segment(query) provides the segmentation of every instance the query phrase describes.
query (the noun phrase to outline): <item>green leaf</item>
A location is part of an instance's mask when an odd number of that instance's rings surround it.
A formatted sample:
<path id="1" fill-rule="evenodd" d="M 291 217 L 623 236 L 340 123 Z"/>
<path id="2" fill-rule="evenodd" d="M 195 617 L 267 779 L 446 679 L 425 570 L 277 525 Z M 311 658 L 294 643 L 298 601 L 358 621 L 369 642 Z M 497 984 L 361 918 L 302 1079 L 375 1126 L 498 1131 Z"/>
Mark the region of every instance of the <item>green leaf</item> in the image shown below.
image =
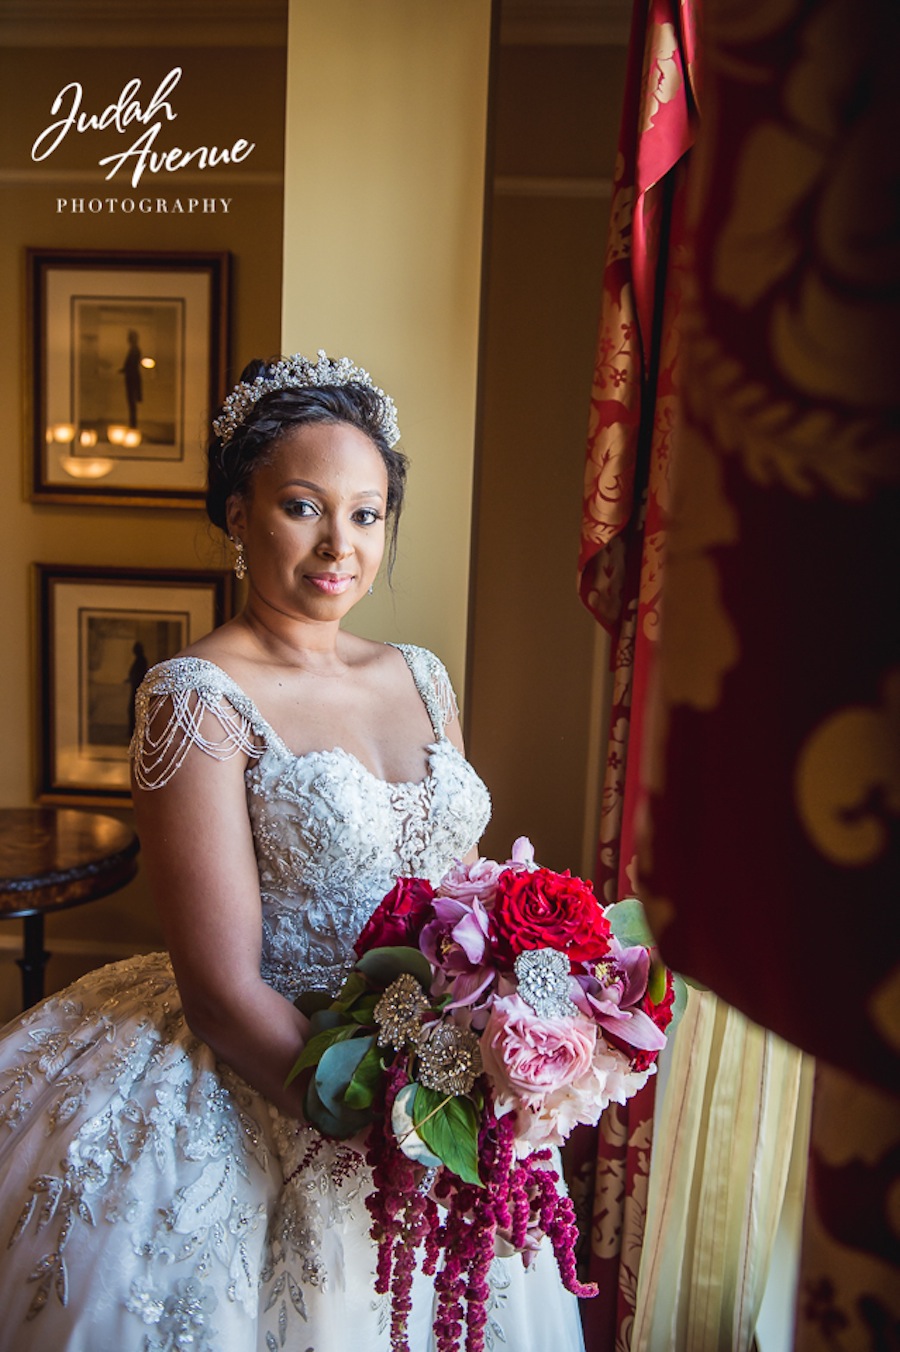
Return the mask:
<path id="1" fill-rule="evenodd" d="M 384 990 L 401 974 L 405 972 L 411 973 L 421 984 L 425 992 L 429 991 L 433 977 L 430 964 L 423 954 L 417 949 L 406 947 L 386 947 L 371 949 L 361 957 L 355 966 L 357 970 L 364 973 L 372 984 Z"/>
<path id="2" fill-rule="evenodd" d="M 653 947 L 656 942 L 647 923 L 643 906 L 639 899 L 632 897 L 605 907 L 605 915 L 611 926 L 614 935 L 624 947 L 642 946 Z"/>
<path id="3" fill-rule="evenodd" d="M 357 999 L 368 992 L 369 986 L 367 982 L 355 969 L 348 975 L 340 992 L 334 1003 L 334 1008 L 341 1010 L 349 1010 Z"/>
<path id="4" fill-rule="evenodd" d="M 365 1054 L 354 1072 L 343 1098 L 344 1104 L 350 1109 L 366 1109 L 371 1107 L 382 1081 L 383 1071 L 381 1056 L 378 1047 L 373 1044 Z"/>
<path id="5" fill-rule="evenodd" d="M 373 1035 L 334 1043 L 324 1051 L 319 1060 L 315 1073 L 316 1091 L 323 1105 L 329 1112 L 338 1115 L 344 1105 L 344 1096 L 361 1062 L 369 1050 L 376 1045 Z"/>
<path id="6" fill-rule="evenodd" d="M 352 1009 L 348 1011 L 350 1018 L 359 1024 L 374 1025 L 374 1009 L 380 995 L 375 993 L 366 996 L 356 1002 Z"/>
<path id="7" fill-rule="evenodd" d="M 325 990 L 311 990 L 301 993 L 294 1002 L 295 1006 L 309 1017 L 322 1010 L 330 1008 L 332 1004 L 332 996 Z"/>
<path id="8" fill-rule="evenodd" d="M 454 1173 L 463 1181 L 483 1187 L 478 1170 L 478 1115 L 472 1101 L 464 1096 L 448 1096 L 419 1085 L 413 1103 L 412 1117 L 419 1136 L 429 1149 Z"/>
<path id="9" fill-rule="evenodd" d="M 653 1004 L 657 1005 L 664 999 L 667 989 L 667 968 L 660 960 L 654 959 L 651 963 L 648 980 L 647 993 Z"/>
<path id="10" fill-rule="evenodd" d="M 314 1012 L 310 1019 L 310 1036 L 313 1036 L 325 1030 L 347 1025 L 346 1016 L 341 1012 L 329 1007 L 324 1009 Z"/>
<path id="11" fill-rule="evenodd" d="M 332 1138 L 343 1139 L 353 1136 L 364 1130 L 372 1121 L 373 1115 L 371 1111 L 358 1111 L 347 1108 L 341 1103 L 335 1111 L 331 1111 L 322 1101 L 316 1089 L 315 1080 L 311 1079 L 308 1085 L 304 1102 L 304 1112 L 306 1119 L 323 1134 Z"/>
<path id="12" fill-rule="evenodd" d="M 342 1023 L 341 1025 L 325 1029 L 317 1033 L 307 1041 L 299 1057 L 292 1068 L 285 1082 L 285 1087 L 291 1083 L 301 1071 L 319 1062 L 323 1054 L 334 1044 L 353 1038 L 360 1030 L 355 1023 Z"/>

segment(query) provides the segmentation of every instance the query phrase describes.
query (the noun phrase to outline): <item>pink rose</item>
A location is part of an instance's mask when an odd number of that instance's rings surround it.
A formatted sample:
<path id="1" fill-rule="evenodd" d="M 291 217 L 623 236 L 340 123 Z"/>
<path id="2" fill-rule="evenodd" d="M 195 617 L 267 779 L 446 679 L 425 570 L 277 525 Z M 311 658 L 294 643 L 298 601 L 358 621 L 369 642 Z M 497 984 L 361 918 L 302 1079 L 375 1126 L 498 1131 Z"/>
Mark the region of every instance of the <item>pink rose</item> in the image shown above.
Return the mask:
<path id="1" fill-rule="evenodd" d="M 540 1105 L 520 1108 L 516 1117 L 516 1152 L 521 1157 L 546 1146 L 559 1146 L 564 1143 L 576 1125 L 596 1125 L 602 1113 L 612 1101 L 623 1104 L 646 1083 L 655 1066 L 645 1071 L 633 1071 L 628 1056 L 599 1037 L 590 1068 L 587 1073 L 547 1095 Z"/>
<path id="2" fill-rule="evenodd" d="M 528 838 L 523 836 L 514 841 L 510 859 L 502 864 L 482 857 L 469 865 L 458 862 L 443 878 L 438 887 L 438 895 L 470 904 L 477 899 L 485 903 L 492 901 L 500 876 L 505 873 L 517 873 L 534 869 L 534 850 Z"/>
<path id="3" fill-rule="evenodd" d="M 469 866 L 458 862 L 442 879 L 438 888 L 438 895 L 471 905 L 474 900 L 488 901 L 492 898 L 503 869 L 499 864 L 491 860 L 480 858 Z"/>
<path id="4" fill-rule="evenodd" d="M 481 1041 L 481 1049 L 485 1069 L 494 1082 L 496 1111 L 499 1115 L 521 1106 L 539 1110 L 547 1096 L 590 1073 L 597 1037 L 596 1025 L 581 1017 L 541 1018 L 516 994 L 494 1000 Z"/>

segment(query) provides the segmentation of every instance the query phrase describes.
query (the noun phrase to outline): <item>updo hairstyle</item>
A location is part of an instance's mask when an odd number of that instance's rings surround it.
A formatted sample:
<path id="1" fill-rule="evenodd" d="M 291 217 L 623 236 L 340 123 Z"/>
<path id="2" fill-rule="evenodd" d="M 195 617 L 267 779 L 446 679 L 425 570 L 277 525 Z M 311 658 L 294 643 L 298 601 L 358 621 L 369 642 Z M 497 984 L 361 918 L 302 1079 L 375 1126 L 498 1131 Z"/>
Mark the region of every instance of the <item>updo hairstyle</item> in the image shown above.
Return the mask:
<path id="1" fill-rule="evenodd" d="M 290 430 L 304 425 L 346 423 L 368 436 L 378 450 L 387 471 L 388 577 L 392 571 L 396 555 L 397 526 L 404 496 L 407 470 L 407 457 L 389 445 L 384 432 L 384 407 L 380 395 L 366 385 L 351 382 L 343 385 L 289 387 L 265 392 L 225 444 L 215 435 L 209 445 L 206 508 L 209 520 L 227 534 L 226 504 L 230 497 L 245 495 L 250 489 L 255 470 L 269 463 L 282 436 Z M 240 382 L 250 383 L 260 374 L 265 375 L 270 363 L 255 359 L 242 371 Z"/>

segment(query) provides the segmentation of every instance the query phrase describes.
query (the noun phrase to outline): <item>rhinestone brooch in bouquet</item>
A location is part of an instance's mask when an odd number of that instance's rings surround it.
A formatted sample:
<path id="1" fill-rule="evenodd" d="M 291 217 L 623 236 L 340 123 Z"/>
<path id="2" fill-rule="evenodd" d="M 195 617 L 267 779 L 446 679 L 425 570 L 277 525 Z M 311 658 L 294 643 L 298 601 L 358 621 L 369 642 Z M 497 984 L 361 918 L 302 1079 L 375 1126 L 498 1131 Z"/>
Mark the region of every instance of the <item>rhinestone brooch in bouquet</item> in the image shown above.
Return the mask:
<path id="1" fill-rule="evenodd" d="M 308 1120 L 327 1136 L 345 1138 L 367 1130 L 367 1159 L 373 1170 L 374 1191 L 366 1198 L 378 1251 L 377 1291 L 391 1294 L 393 1352 L 407 1352 L 406 1324 L 415 1265 L 434 1275 L 437 1298 L 436 1336 L 439 1352 L 484 1348 L 489 1269 L 496 1252 L 520 1252 L 527 1262 L 539 1241 L 552 1247 L 565 1287 L 579 1295 L 595 1294 L 577 1280 L 574 1256 L 576 1234 L 571 1200 L 560 1190 L 552 1152 L 578 1124 L 595 1124 L 610 1101 L 625 1103 L 652 1075 L 674 1010 L 675 980 L 653 956 L 639 903 L 632 899 L 604 909 L 585 880 L 535 866 L 531 844 L 522 837 L 505 864 L 485 859 L 452 868 L 436 888 L 420 878 L 401 878 L 375 911 L 354 947 L 359 958 L 336 999 L 314 992 L 297 1001 L 311 1019 L 311 1035 L 290 1076 L 306 1073 L 305 1109 Z"/>

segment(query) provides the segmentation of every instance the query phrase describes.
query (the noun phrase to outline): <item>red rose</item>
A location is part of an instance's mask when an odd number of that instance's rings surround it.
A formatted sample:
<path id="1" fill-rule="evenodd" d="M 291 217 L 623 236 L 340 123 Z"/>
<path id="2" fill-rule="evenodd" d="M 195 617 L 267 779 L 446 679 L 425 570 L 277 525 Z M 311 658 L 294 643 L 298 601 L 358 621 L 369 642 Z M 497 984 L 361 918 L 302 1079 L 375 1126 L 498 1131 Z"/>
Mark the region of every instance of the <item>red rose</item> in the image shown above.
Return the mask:
<path id="1" fill-rule="evenodd" d="M 354 946 L 358 957 L 372 948 L 402 946 L 416 946 L 419 934 L 426 921 L 431 918 L 431 903 L 435 894 L 431 885 L 427 880 L 415 877 L 401 877 L 379 905 L 366 924 Z"/>
<path id="2" fill-rule="evenodd" d="M 527 949 L 552 948 L 566 953 L 572 961 L 596 960 L 608 952 L 611 929 L 601 906 L 588 883 L 577 877 L 541 868 L 534 871 L 506 871 L 501 875 L 493 903 L 492 924 L 494 953 L 499 962 L 511 966 L 516 956 Z"/>

